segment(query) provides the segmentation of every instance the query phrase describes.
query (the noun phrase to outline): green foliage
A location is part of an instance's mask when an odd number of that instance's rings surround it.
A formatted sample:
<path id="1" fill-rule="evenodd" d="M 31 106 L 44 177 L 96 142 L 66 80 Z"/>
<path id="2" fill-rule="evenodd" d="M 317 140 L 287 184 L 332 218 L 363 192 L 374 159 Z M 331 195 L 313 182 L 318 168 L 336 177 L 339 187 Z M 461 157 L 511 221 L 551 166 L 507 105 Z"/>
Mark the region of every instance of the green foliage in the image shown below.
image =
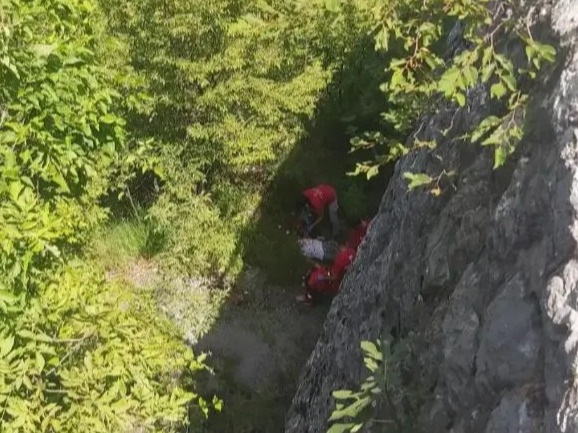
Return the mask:
<path id="1" fill-rule="evenodd" d="M 522 129 L 528 97 L 529 82 L 535 78 L 544 64 L 554 61 L 556 52 L 553 47 L 534 40 L 526 19 L 520 19 L 522 5 L 515 0 L 506 2 L 498 7 L 487 1 L 453 0 L 409 0 L 401 2 L 387 0 L 380 3 L 374 10 L 377 22 L 375 35 L 376 49 L 386 51 L 390 56 L 387 68 L 389 79 L 381 87 L 386 94 L 389 104 L 388 111 L 383 114 L 384 128 L 397 131 L 389 136 L 367 134 L 354 140 L 352 144 L 354 149 L 375 146 L 385 147 L 386 153 L 359 165 L 353 174 L 366 174 L 368 178 L 376 174 L 379 166 L 392 161 L 423 145 L 416 136 L 411 138 L 407 146 L 400 144 L 417 125 L 418 118 L 433 111 L 431 107 L 438 107 L 443 100 L 449 101 L 459 108 L 466 106 L 468 93 L 475 87 L 485 86 L 498 107 L 497 115 L 482 119 L 478 125 L 466 134 L 473 143 L 482 139 L 481 144 L 494 147 L 494 168 L 501 167 L 522 137 Z M 497 42 L 501 35 L 518 35 L 525 48 L 528 63 L 527 67 L 516 67 L 508 55 L 508 50 Z M 459 21 L 465 48 L 452 58 L 447 59 L 447 48 L 444 43 L 448 30 Z M 420 174 L 410 179 L 410 187 L 433 184 Z M 448 134 L 453 127 L 453 123 L 443 134 Z M 436 143 L 428 143 L 427 147 L 433 147 Z"/>
<path id="2" fill-rule="evenodd" d="M 104 214 L 96 205 L 96 198 L 106 186 L 107 171 L 124 139 L 123 121 L 110 110 L 117 95 L 107 84 L 106 73 L 95 64 L 94 51 L 95 40 L 89 21 L 93 7 L 89 1 L 75 1 L 64 4 L 56 0 L 47 2 L 7 0 L 0 4 L 1 29 L 0 36 L 0 111 L 0 234 L 2 249 L 0 268 L 5 284 L 23 289 L 27 285 L 30 271 L 39 263 L 60 257 L 61 242 L 75 243 L 82 238 L 82 233 L 101 220 Z"/>
<path id="3" fill-rule="evenodd" d="M 109 21 L 109 29 L 122 43 L 113 49 L 128 59 L 127 64 L 115 66 L 122 71 L 119 90 L 126 98 L 125 109 L 129 130 L 141 139 L 152 139 L 155 144 L 155 167 L 162 175 L 164 186 L 160 197 L 150 210 L 151 218 L 167 236 L 167 252 L 162 255 L 165 263 L 182 271 L 198 273 L 214 272 L 234 275 L 240 266 L 245 246 L 251 241 L 244 237 L 266 189 L 276 174 L 280 165 L 306 134 L 306 128 L 314 116 L 325 90 L 344 59 L 369 29 L 370 10 L 364 1 L 350 1 L 334 3 L 345 15 L 327 12 L 325 2 L 241 2 L 237 0 L 202 1 L 154 0 L 137 1 L 103 0 L 102 4 Z M 139 100 L 130 99 L 136 94 L 141 95 Z"/>
<path id="4" fill-rule="evenodd" d="M 366 218 L 370 213 L 370 205 L 368 201 L 367 195 L 362 185 L 356 181 L 356 183 L 352 182 L 348 179 L 349 182 L 336 182 L 336 186 L 340 192 L 339 199 L 340 206 L 345 209 L 347 218 L 354 220 Z"/>
<path id="5" fill-rule="evenodd" d="M 185 391 L 175 372 L 205 368 L 180 341 L 168 323 L 159 317 L 151 300 L 141 293 L 137 295 L 126 288 L 104 283 L 85 266 L 72 266 L 58 271 L 23 311 L 19 309 L 15 300 L 10 300 L 7 311 L 12 320 L 0 323 L 0 337 L 2 352 L 0 360 L 0 404 L 3 408 L 1 421 L 4 432 L 76 432 L 80 431 L 103 432 L 142 429 L 146 431 L 170 431 L 183 422 L 187 414 L 187 403 L 199 400 L 196 394 Z"/>
<path id="6" fill-rule="evenodd" d="M 428 185 L 432 183 L 433 179 L 429 176 L 425 174 L 421 173 L 413 174 L 415 173 L 405 172 L 404 177 L 409 181 L 408 185 L 409 191 L 423 185 Z"/>
<path id="7" fill-rule="evenodd" d="M 440 174 L 434 178 L 426 174 L 422 173 L 415 173 L 407 172 L 403 173 L 403 177 L 408 181 L 408 188 L 410 191 L 415 189 L 421 187 L 425 186 L 429 188 L 429 192 L 434 196 L 438 196 L 442 194 L 441 182 L 446 179 L 450 179 L 457 173 L 454 171 L 449 171 L 443 170 Z"/>
<path id="8" fill-rule="evenodd" d="M 90 267 L 74 264 L 71 260 L 89 231 L 106 217 L 106 211 L 99 206 L 99 198 L 112 184 L 111 175 L 123 161 L 119 156 L 126 142 L 125 122 L 112 108 L 119 103 L 119 95 L 113 88 L 111 75 L 99 61 L 100 43 L 99 17 L 93 2 L 86 0 L 5 0 L 0 2 L 0 192 L 0 429 L 4 432 L 49 432 L 172 431 L 186 421 L 190 402 L 202 411 L 208 410 L 208 404 L 186 389 L 192 372 L 203 367 L 202 360 L 195 358 L 166 322 L 156 314 L 153 303 L 143 295 L 136 296 L 129 288 L 105 283 Z"/>
<path id="9" fill-rule="evenodd" d="M 211 272 L 218 275 L 229 271 L 234 275 L 239 268 L 240 264 L 235 262 L 236 243 L 234 234 L 231 227 L 231 223 L 220 219 L 218 211 L 212 204 L 209 198 L 203 195 L 187 195 L 185 200 L 179 201 L 165 193 L 150 211 L 151 218 L 158 230 L 166 233 L 166 251 L 160 254 L 166 265 L 175 270 L 193 273 Z"/>
<path id="10" fill-rule="evenodd" d="M 328 421 L 333 423 L 326 433 L 342 433 L 347 432 L 354 433 L 360 431 L 364 426 L 369 427 L 376 424 L 391 426 L 392 431 L 403 431 L 410 421 L 409 416 L 402 403 L 403 395 L 400 384 L 400 369 L 401 361 L 407 350 L 407 346 L 403 341 L 396 344 L 393 349 L 389 340 L 379 341 L 375 343 L 368 341 L 361 341 L 361 348 L 363 352 L 365 367 L 371 372 L 364 380 L 357 391 L 349 390 L 336 390 L 332 394 L 337 404 Z M 380 419 L 379 415 L 387 415 L 392 419 Z"/>

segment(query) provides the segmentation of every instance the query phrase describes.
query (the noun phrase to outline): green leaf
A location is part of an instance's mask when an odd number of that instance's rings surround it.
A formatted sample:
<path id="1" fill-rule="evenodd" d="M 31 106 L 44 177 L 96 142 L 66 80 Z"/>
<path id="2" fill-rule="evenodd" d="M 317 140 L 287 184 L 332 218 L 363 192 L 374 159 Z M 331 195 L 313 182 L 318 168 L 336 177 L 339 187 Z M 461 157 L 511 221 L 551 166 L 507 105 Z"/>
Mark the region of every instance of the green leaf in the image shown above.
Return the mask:
<path id="1" fill-rule="evenodd" d="M 362 341 L 361 343 L 361 347 L 365 354 L 376 360 L 381 361 L 382 359 L 382 354 L 375 343 L 368 341 Z"/>
<path id="2" fill-rule="evenodd" d="M 332 394 L 335 399 L 346 399 L 351 397 L 353 393 L 349 390 L 337 390 L 332 392 Z"/>
<path id="3" fill-rule="evenodd" d="M 498 128 L 489 136 L 484 140 L 483 140 L 481 144 L 482 146 L 495 145 L 501 145 L 504 141 L 502 128 Z"/>
<path id="4" fill-rule="evenodd" d="M 497 146 L 494 152 L 494 169 L 496 169 L 502 166 L 505 162 L 509 154 L 506 150 L 504 146 Z"/>
<path id="5" fill-rule="evenodd" d="M 461 107 L 465 106 L 466 100 L 466 96 L 459 92 L 455 94 L 455 98 L 459 106 Z"/>
<path id="6" fill-rule="evenodd" d="M 487 66 L 485 65 L 489 65 L 493 56 L 493 48 L 490 46 L 485 48 L 483 53 L 482 60 L 482 65 Z"/>
<path id="7" fill-rule="evenodd" d="M 503 55 L 501 54 L 495 54 L 494 57 L 498 64 L 506 71 L 512 75 L 514 74 L 514 70 L 512 62 Z"/>
<path id="8" fill-rule="evenodd" d="M 387 51 L 389 46 L 388 44 L 389 40 L 389 34 L 386 29 L 382 29 L 382 30 L 378 32 L 375 38 L 375 50 L 378 51 L 382 50 Z"/>
<path id="9" fill-rule="evenodd" d="M 492 98 L 501 99 L 507 92 L 507 91 L 505 87 L 502 83 L 496 83 L 491 86 L 491 88 L 490 93 Z"/>
<path id="10" fill-rule="evenodd" d="M 16 181 L 17 182 L 11 182 L 8 188 L 9 190 L 10 198 L 15 202 L 17 202 L 24 187 L 20 182 Z"/>
<path id="11" fill-rule="evenodd" d="M 72 56 L 74 57 L 70 57 L 64 60 L 63 65 L 66 66 L 77 66 L 84 63 L 84 61 L 80 58 L 76 57 Z"/>
<path id="12" fill-rule="evenodd" d="M 0 344 L 0 357 L 4 357 L 8 355 L 12 349 L 15 341 L 13 336 L 9 336 L 2 340 Z"/>
<path id="13" fill-rule="evenodd" d="M 65 192 L 69 192 L 70 190 L 67 182 L 63 175 L 59 172 L 54 172 L 53 176 L 52 177 L 52 181 L 54 182 L 60 187 L 61 191 Z"/>
<path id="14" fill-rule="evenodd" d="M 483 119 L 472 133 L 471 140 L 472 142 L 476 142 L 492 128 L 497 126 L 501 123 L 501 119 L 495 116 L 488 116 L 487 118 Z"/>
<path id="15" fill-rule="evenodd" d="M 463 74 L 466 80 L 466 85 L 469 87 L 473 87 L 476 83 L 478 79 L 478 73 L 477 69 L 472 66 L 468 66 L 463 70 Z"/>
<path id="16" fill-rule="evenodd" d="M 20 77 L 18 70 L 14 64 L 13 64 L 8 56 L 3 56 L 5 57 L 0 58 L 0 65 L 4 65 L 19 81 Z"/>
<path id="17" fill-rule="evenodd" d="M 488 82 L 489 80 L 492 76 L 494 72 L 496 67 L 496 63 L 492 63 L 483 67 L 482 72 L 482 76 L 481 81 L 484 83 Z"/>
<path id="18" fill-rule="evenodd" d="M 333 424 L 327 431 L 327 433 L 342 433 L 350 431 L 356 425 L 352 423 L 348 423 L 346 424 Z"/>
<path id="19" fill-rule="evenodd" d="M 379 366 L 374 359 L 370 358 L 371 357 L 366 357 L 364 360 L 365 365 L 367 369 L 373 373 L 377 370 Z"/>
<path id="20" fill-rule="evenodd" d="M 325 0 L 325 7 L 329 12 L 336 13 L 340 11 L 341 4 L 341 0 Z"/>
<path id="21" fill-rule="evenodd" d="M 41 353 L 37 351 L 36 354 L 36 366 L 41 373 L 45 365 L 45 361 L 44 358 Z"/>
<path id="22" fill-rule="evenodd" d="M 90 352 L 87 352 L 84 358 L 84 365 L 89 375 L 92 376 L 93 367 L 92 360 L 92 356 Z"/>
<path id="23" fill-rule="evenodd" d="M 12 131 L 8 130 L 0 132 L 0 143 L 6 144 L 15 143 L 18 139 L 18 138 L 17 134 Z"/>
<path id="24" fill-rule="evenodd" d="M 357 399 L 356 401 L 342 409 L 334 411 L 330 417 L 328 421 L 333 421 L 347 417 L 352 418 L 356 417 L 361 411 L 371 403 L 371 398 L 368 396 Z"/>
<path id="25" fill-rule="evenodd" d="M 117 117 L 111 114 L 106 114 L 100 118 L 100 121 L 106 124 L 112 124 L 116 122 L 117 121 Z"/>
<path id="26" fill-rule="evenodd" d="M 217 412 L 221 412 L 223 408 L 223 401 L 215 396 L 214 395 L 212 402 L 214 408 Z"/>
<path id="27" fill-rule="evenodd" d="M 4 302 L 9 305 L 13 305 L 20 299 L 11 292 L 6 290 L 0 290 L 0 300 Z"/>
<path id="28" fill-rule="evenodd" d="M 398 87 L 399 87 L 400 84 L 405 82 L 405 78 L 403 75 L 403 70 L 401 69 L 397 69 L 393 74 L 390 81 L 390 88 L 394 89 Z"/>
<path id="29" fill-rule="evenodd" d="M 537 50 L 544 59 L 549 62 L 554 62 L 555 60 L 556 54 L 556 50 L 553 46 L 545 44 L 537 43 L 536 44 Z"/>
<path id="30" fill-rule="evenodd" d="M 516 81 L 513 75 L 505 74 L 502 78 L 503 81 L 511 92 L 514 92 L 516 89 Z"/>
<path id="31" fill-rule="evenodd" d="M 438 83 L 438 91 L 442 92 L 447 97 L 451 97 L 455 92 L 458 85 L 458 79 L 460 75 L 460 71 L 454 66 L 444 72 Z"/>
<path id="32" fill-rule="evenodd" d="M 409 181 L 408 188 L 412 190 L 420 186 L 427 185 L 433 182 L 433 179 L 429 176 L 423 173 L 416 173 L 404 172 L 403 177 Z"/>
<path id="33" fill-rule="evenodd" d="M 44 334 L 36 334 L 31 331 L 27 330 L 20 330 L 16 332 L 20 337 L 33 340 L 36 341 L 49 342 L 53 342 L 53 339 Z"/>
<path id="34" fill-rule="evenodd" d="M 436 58 L 435 57 L 430 55 L 426 55 L 424 61 L 425 59 L 426 64 L 433 70 L 437 68 L 440 65 L 436 62 Z"/>
<path id="35" fill-rule="evenodd" d="M 525 48 L 525 52 L 528 60 L 530 63 L 534 57 L 535 51 L 534 46 L 530 44 L 527 44 Z"/>
<path id="36" fill-rule="evenodd" d="M 369 167 L 366 174 L 368 180 L 377 175 L 379 171 L 379 167 L 378 165 L 374 165 L 370 167 Z"/>

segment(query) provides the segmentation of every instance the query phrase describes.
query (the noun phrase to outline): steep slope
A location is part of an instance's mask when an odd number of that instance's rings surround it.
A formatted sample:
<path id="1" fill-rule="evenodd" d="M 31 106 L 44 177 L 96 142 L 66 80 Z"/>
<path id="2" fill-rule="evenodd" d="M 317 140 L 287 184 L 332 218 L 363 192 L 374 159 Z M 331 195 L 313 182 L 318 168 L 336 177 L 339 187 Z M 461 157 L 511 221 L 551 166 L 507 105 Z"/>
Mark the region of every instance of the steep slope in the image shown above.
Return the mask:
<path id="1" fill-rule="evenodd" d="M 398 338 L 412 337 L 415 358 L 413 372 L 429 397 L 419 411 L 420 432 L 578 432 L 578 389 L 575 370 L 578 363 L 578 257 L 576 253 L 578 227 L 578 2 L 569 0 L 547 2 L 527 1 L 539 25 L 541 36 L 558 39 L 562 60 L 544 81 L 539 94 L 535 94 L 526 136 L 506 167 L 492 171 L 492 154 L 482 148 L 467 146 L 455 138 L 477 122 L 490 106 L 484 89 L 472 90 L 466 107 L 457 111 L 450 107 L 425 120 L 421 128 L 422 139 L 438 139 L 437 158 L 426 152 L 413 153 L 399 161 L 368 235 L 329 312 L 321 336 L 303 372 L 301 383 L 286 419 L 287 433 L 325 433 L 333 404 L 331 390 L 357 387 L 364 374 L 359 342 L 389 333 Z M 450 188 L 439 199 L 426 192 L 408 192 L 402 175 L 405 171 L 435 173 L 448 166 L 458 170 L 455 191 Z M 439 132 L 452 125 L 452 132 L 445 138 Z"/>

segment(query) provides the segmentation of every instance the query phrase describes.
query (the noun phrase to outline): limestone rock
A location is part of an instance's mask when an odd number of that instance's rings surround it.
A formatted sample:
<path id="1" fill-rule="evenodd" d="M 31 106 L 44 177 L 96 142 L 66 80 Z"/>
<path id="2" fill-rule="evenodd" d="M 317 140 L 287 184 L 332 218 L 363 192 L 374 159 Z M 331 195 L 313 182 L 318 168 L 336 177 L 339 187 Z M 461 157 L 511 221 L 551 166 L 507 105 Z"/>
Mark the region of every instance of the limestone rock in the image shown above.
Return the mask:
<path id="1" fill-rule="evenodd" d="M 529 112 L 527 135 L 505 167 L 493 171 L 491 151 L 455 140 L 490 111 L 485 89 L 477 88 L 469 93 L 467 110 L 441 109 L 439 113 L 423 119 L 420 129 L 421 139 L 436 139 L 440 160 L 423 151 L 412 153 L 397 162 L 394 173 L 386 188 L 379 211 L 325 321 L 323 332 L 302 374 L 300 385 L 286 418 L 286 433 L 326 433 L 333 406 L 331 390 L 358 387 L 365 374 L 359 343 L 389 333 L 400 339 L 414 334 L 421 338 L 412 362 L 427 395 L 419 412 L 419 431 L 438 433 L 573 433 L 578 432 L 578 212 L 578 0 L 526 0 L 526 5 L 541 22 L 537 36 L 556 40 L 562 57 L 557 68 L 552 68 L 535 93 Z M 437 198 L 425 192 L 408 193 L 403 175 L 405 171 L 435 173 L 449 166 L 460 174 L 453 189 Z M 439 133 L 452 124 L 452 131 L 445 138 Z M 459 38 L 453 33 L 452 53 Z"/>

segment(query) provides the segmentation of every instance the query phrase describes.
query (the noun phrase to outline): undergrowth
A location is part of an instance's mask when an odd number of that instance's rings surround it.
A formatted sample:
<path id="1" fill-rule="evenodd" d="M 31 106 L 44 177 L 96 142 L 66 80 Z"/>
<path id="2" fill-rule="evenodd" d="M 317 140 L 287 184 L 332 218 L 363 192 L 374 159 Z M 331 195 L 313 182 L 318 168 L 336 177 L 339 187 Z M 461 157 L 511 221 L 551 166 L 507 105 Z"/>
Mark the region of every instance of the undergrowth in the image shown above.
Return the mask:
<path id="1" fill-rule="evenodd" d="M 118 269 L 124 267 L 136 259 L 151 259 L 160 253 L 163 249 L 165 245 L 165 240 L 163 234 L 157 231 L 153 225 L 141 219 L 133 218 L 110 223 L 106 226 L 99 229 L 95 232 L 89 245 L 89 252 L 95 261 L 101 264 L 105 270 Z"/>

